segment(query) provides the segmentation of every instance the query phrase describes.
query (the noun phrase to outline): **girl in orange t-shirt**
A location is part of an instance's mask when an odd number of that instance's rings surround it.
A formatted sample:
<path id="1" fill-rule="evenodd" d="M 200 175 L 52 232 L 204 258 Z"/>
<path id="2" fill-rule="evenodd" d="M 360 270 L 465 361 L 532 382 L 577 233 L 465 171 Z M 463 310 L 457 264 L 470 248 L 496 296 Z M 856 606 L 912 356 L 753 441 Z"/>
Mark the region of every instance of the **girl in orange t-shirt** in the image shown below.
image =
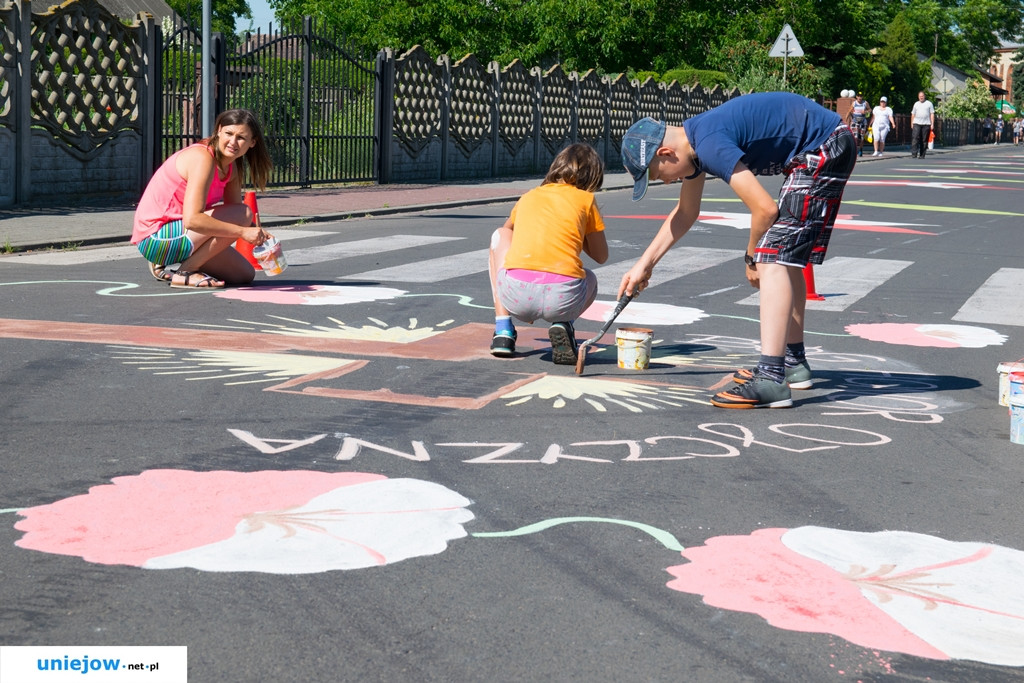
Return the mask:
<path id="1" fill-rule="evenodd" d="M 560 152 L 553 161 L 542 184 L 523 195 L 516 204 L 506 223 L 492 235 L 489 266 L 496 317 L 495 333 L 491 345 L 491 354 L 501 357 L 513 356 L 517 335 L 511 317 L 530 323 L 538 319 L 550 322 L 549 334 L 553 363 L 573 365 L 577 362 L 577 344 L 572 322 L 593 303 L 597 294 L 597 278 L 593 272 L 583 267 L 580 255 L 583 251 L 599 264 L 609 257 L 603 222 L 593 193 L 603 184 L 603 163 L 595 150 L 587 144 L 573 144 Z"/>

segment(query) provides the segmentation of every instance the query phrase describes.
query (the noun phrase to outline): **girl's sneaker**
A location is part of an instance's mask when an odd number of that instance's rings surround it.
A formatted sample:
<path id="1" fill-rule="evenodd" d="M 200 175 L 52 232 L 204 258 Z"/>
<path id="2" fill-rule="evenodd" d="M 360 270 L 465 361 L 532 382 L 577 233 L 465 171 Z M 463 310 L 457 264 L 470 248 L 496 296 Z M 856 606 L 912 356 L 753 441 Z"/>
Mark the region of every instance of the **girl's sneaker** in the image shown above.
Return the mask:
<path id="1" fill-rule="evenodd" d="M 517 334 L 514 330 L 511 335 L 503 332 L 497 333 L 493 336 L 490 351 L 493 356 L 500 357 L 511 357 L 515 352 L 515 343 L 517 338 Z"/>
<path id="2" fill-rule="evenodd" d="M 556 322 L 549 327 L 549 338 L 552 348 L 552 363 L 563 365 L 575 365 L 578 357 L 578 347 L 573 326 L 570 322 Z"/>

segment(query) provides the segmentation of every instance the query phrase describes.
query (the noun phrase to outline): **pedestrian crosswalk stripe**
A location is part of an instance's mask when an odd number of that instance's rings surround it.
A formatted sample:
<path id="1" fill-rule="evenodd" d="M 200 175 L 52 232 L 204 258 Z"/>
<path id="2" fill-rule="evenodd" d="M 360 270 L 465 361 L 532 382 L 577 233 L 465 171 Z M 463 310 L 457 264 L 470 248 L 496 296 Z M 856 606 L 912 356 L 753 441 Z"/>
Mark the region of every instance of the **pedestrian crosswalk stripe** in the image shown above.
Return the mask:
<path id="1" fill-rule="evenodd" d="M 842 311 L 857 301 L 913 263 L 910 261 L 845 257 L 835 257 L 825 261 L 823 265 L 813 266 L 816 292 L 826 297 L 824 301 L 807 301 L 808 309 L 815 310 Z M 737 303 L 745 305 L 759 305 L 759 294 L 755 293 Z"/>
<path id="2" fill-rule="evenodd" d="M 651 287 L 662 285 L 676 279 L 732 260 L 740 265 L 743 253 L 735 249 L 724 249 L 685 247 L 677 247 L 668 251 L 656 267 L 650 283 Z M 635 260 L 627 260 L 596 268 L 594 271 L 598 278 L 599 292 L 616 292 L 623 276 L 634 264 Z"/>
<path id="3" fill-rule="evenodd" d="M 125 246 L 111 246 L 100 248 L 86 248 L 62 251 L 47 251 L 13 255 L 0 259 L 0 265 L 47 265 L 64 266 L 106 262 L 131 259 L 142 259 L 138 249 L 134 244 Z M 281 241 L 286 250 L 291 240 L 330 235 L 335 233 L 321 231 L 284 229 L 279 232 L 275 230 L 275 234 Z"/>
<path id="4" fill-rule="evenodd" d="M 297 249 L 286 249 L 285 253 L 289 265 L 306 265 L 367 255 L 431 245 L 452 241 L 464 240 L 466 238 L 424 235 L 394 235 L 392 236 L 336 243 L 322 246 Z M 485 269 L 487 261 L 485 256 L 483 261 Z M 406 280 L 410 281 L 430 281 L 428 280 Z"/>
<path id="5" fill-rule="evenodd" d="M 487 271 L 489 250 L 482 249 L 473 251 L 445 256 L 433 259 L 419 260 L 408 264 L 342 276 L 341 279 L 392 282 L 430 283 Z"/>
<path id="6" fill-rule="evenodd" d="M 465 243 L 466 237 L 426 235 L 399 235 L 333 243 L 315 247 L 288 248 L 297 239 L 338 236 L 334 233 L 319 231 L 281 230 L 279 236 L 285 244 L 286 256 L 290 265 L 308 265 L 402 250 L 409 252 L 394 258 L 405 260 L 404 264 L 340 276 L 338 280 L 420 283 L 439 282 L 465 276 L 480 276 L 486 283 L 488 249 L 479 249 L 419 261 L 422 247 L 452 243 L 457 247 Z M 807 302 L 810 310 L 843 311 L 904 270 L 912 261 L 846 257 L 834 257 L 814 268 L 815 288 L 826 300 Z M 1020 291 L 1024 291 L 1024 269 L 1002 268 L 991 276 L 963 305 L 952 319 L 956 321 L 1024 326 L 1024 309 L 1014 305 Z M 659 287 L 706 269 L 733 262 L 737 264 L 736 280 L 741 280 L 741 250 L 676 246 L 667 252 L 655 269 L 650 286 Z M 24 254 L 0 259 L 0 267 L 5 263 L 64 266 L 137 259 L 144 265 L 136 247 L 120 245 L 106 248 Z M 634 265 L 636 259 L 630 258 L 594 268 L 601 293 L 616 292 L 624 274 Z M 757 291 L 735 303 L 751 306 L 760 305 Z M 728 287 L 710 292 L 718 297 L 727 296 L 736 288 Z"/>
<path id="7" fill-rule="evenodd" d="M 964 304 L 952 318 L 957 321 L 1024 326 L 1024 307 L 1015 304 L 1024 288 L 1024 269 L 1001 268 L 992 275 Z"/>

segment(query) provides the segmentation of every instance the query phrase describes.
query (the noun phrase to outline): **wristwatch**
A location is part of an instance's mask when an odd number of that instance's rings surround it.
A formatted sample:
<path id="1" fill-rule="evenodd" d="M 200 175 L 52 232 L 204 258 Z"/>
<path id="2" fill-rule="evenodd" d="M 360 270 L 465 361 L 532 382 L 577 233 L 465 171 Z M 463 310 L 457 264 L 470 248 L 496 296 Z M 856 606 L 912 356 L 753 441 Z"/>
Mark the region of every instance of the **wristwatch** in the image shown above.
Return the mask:
<path id="1" fill-rule="evenodd" d="M 751 255 L 744 253 L 744 261 L 746 265 L 752 267 L 756 267 L 756 262 Z"/>

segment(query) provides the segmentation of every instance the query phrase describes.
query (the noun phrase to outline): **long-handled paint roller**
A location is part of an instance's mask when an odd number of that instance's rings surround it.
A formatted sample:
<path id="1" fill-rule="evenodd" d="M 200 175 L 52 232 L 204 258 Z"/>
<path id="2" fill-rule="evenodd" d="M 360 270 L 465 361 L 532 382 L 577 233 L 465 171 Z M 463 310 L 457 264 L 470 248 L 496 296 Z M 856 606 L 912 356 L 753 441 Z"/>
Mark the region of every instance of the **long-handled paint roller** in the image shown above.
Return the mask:
<path id="1" fill-rule="evenodd" d="M 633 294 L 623 294 L 612 313 L 596 336 L 583 342 L 578 348 L 578 357 L 575 370 L 577 375 L 581 375 L 584 367 L 586 352 L 586 347 L 599 341 L 605 334 L 626 305 L 639 293 L 637 291 Z"/>

